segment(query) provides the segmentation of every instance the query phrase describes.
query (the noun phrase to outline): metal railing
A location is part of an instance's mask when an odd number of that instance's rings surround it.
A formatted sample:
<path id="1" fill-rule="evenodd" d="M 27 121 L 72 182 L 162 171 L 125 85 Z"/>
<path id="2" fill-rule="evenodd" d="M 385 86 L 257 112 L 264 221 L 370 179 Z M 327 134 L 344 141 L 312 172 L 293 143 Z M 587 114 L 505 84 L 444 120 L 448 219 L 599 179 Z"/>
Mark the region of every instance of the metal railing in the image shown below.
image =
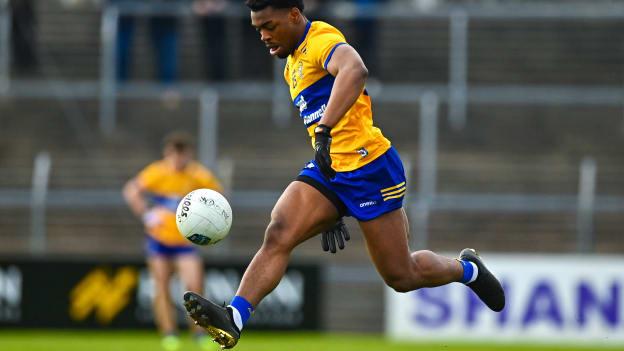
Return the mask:
<path id="1" fill-rule="evenodd" d="M 591 157 L 586 157 L 580 164 L 579 190 L 577 195 L 548 195 L 494 194 L 481 195 L 477 194 L 446 193 L 441 194 L 436 191 L 437 170 L 438 120 L 438 99 L 435 93 L 429 92 L 422 95 L 420 101 L 421 107 L 419 133 L 419 148 L 420 152 L 418 164 L 419 176 L 417 199 L 408 206 L 411 226 L 414 234 L 413 245 L 418 248 L 427 248 L 429 239 L 428 226 L 430 213 L 437 210 L 479 212 L 547 212 L 551 211 L 562 212 L 575 212 L 577 220 L 577 251 L 581 253 L 593 253 L 594 229 L 593 217 L 596 212 L 624 212 L 624 197 L 596 196 L 596 182 L 597 164 Z"/>
<path id="2" fill-rule="evenodd" d="M 0 0 L 0 94 L 4 94 L 9 90 L 10 78 L 10 72 L 11 42 L 10 38 L 11 24 L 11 17 L 8 0 Z"/>
<path id="3" fill-rule="evenodd" d="M 99 126 L 103 134 L 107 135 L 111 135 L 115 129 L 116 121 L 116 96 L 117 92 L 116 81 L 116 45 L 118 28 L 119 12 L 116 6 L 110 6 L 105 8 L 102 16 L 101 31 L 101 49 L 100 68 L 101 72 L 100 81 L 100 97 Z"/>
<path id="4" fill-rule="evenodd" d="M 466 123 L 466 118 L 468 81 L 468 15 L 463 10 L 456 10 L 450 13 L 450 29 L 449 82 L 449 119 L 453 128 L 457 130 L 463 128 Z"/>
<path id="5" fill-rule="evenodd" d="M 408 208 L 408 212 L 411 218 L 412 227 L 412 232 L 418 233 L 414 236 L 415 241 L 414 246 L 422 248 L 427 247 L 428 241 L 428 225 L 431 206 L 435 198 L 437 182 L 438 110 L 439 100 L 436 94 L 432 92 L 426 92 L 421 97 L 420 103 L 419 134 L 419 153 L 418 166 L 419 178 L 417 199 L 415 205 Z"/>
<path id="6" fill-rule="evenodd" d="M 597 164 L 592 158 L 586 158 L 581 162 L 580 169 L 580 176 L 578 196 L 577 221 L 577 237 L 576 239 L 578 252 L 589 253 L 593 251 L 593 241 L 594 234 L 593 221 L 593 217 L 595 210 L 596 184 Z"/>
<path id="7" fill-rule="evenodd" d="M 30 205 L 31 209 L 30 228 L 30 250 L 32 254 L 41 254 L 45 253 L 47 240 L 46 229 L 46 208 L 50 173 L 52 161 L 48 152 L 40 152 L 35 158 L 34 162 L 32 182 L 31 199 Z"/>
<path id="8" fill-rule="evenodd" d="M 580 166 L 579 194 L 536 195 L 501 193 L 493 194 L 453 193 L 441 193 L 437 191 L 437 154 L 439 119 L 439 99 L 433 91 L 421 95 L 419 153 L 417 168 L 419 180 L 416 193 L 410 193 L 410 200 L 405 203 L 410 220 L 414 247 L 421 248 L 428 247 L 428 230 L 430 214 L 436 211 L 493 212 L 504 213 L 546 213 L 551 212 L 576 213 L 577 233 L 576 240 L 578 252 L 588 253 L 593 251 L 594 222 L 593 218 L 596 213 L 624 213 L 624 197 L 596 195 L 596 181 L 597 167 L 595 161 L 590 158 L 584 159 Z M 118 191 L 100 190 L 86 191 L 52 190 L 46 198 L 47 182 L 50 165 L 49 156 L 42 154 L 37 157 L 33 179 L 33 188 L 32 192 L 0 191 L 0 207 L 13 206 L 31 206 L 32 219 L 31 228 L 32 238 L 31 245 L 33 252 L 41 252 L 45 242 L 45 206 L 57 208 L 81 207 L 85 204 L 92 206 L 114 207 L 125 206 Z M 230 197 L 234 206 L 240 209 L 268 208 L 279 198 L 279 191 L 245 191 L 233 190 Z M 218 98 L 214 92 L 207 92 L 202 97 L 202 115 L 206 116 L 199 129 L 203 140 L 215 140 L 213 134 L 216 128 L 212 123 L 216 123 L 216 109 Z M 216 151 L 203 155 L 201 159 L 207 164 L 215 164 Z M 229 173 L 231 178 L 233 165 L 228 162 Z"/>

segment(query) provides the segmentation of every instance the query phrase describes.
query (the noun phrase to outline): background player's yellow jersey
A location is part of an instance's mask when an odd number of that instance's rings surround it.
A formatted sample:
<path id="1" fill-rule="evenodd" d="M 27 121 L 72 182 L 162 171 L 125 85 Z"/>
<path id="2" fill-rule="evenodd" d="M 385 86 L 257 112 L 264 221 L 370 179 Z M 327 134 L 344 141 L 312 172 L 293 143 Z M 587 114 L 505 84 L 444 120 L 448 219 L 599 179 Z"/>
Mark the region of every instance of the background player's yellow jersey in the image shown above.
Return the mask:
<path id="1" fill-rule="evenodd" d="M 304 35 L 295 51 L 288 57 L 284 73 L 285 79 L 290 88 L 290 93 L 294 104 L 298 109 L 314 145 L 314 129 L 325 112 L 335 78 L 327 70 L 327 66 L 336 48 L 341 45 L 346 43 L 346 39 L 338 29 L 324 22 L 308 22 Z M 373 126 L 371 101 L 365 89 L 351 108 L 332 129 L 332 136 L 333 140 L 331 145 L 332 169 L 341 172 L 355 170 L 369 163 L 387 151 L 390 147 L 390 142 L 384 137 L 379 129 Z"/>
<path id="2" fill-rule="evenodd" d="M 221 185 L 215 176 L 198 162 L 191 162 L 181 171 L 176 171 L 163 160 L 159 160 L 150 164 L 138 174 L 137 180 L 142 188 L 146 190 L 150 204 L 163 210 L 157 213 L 161 217 L 159 224 L 149 230 L 147 234 L 163 244 L 171 246 L 191 245 L 179 232 L 175 222 L 175 211 L 180 200 L 191 191 L 200 188 L 207 188 L 222 192 Z"/>

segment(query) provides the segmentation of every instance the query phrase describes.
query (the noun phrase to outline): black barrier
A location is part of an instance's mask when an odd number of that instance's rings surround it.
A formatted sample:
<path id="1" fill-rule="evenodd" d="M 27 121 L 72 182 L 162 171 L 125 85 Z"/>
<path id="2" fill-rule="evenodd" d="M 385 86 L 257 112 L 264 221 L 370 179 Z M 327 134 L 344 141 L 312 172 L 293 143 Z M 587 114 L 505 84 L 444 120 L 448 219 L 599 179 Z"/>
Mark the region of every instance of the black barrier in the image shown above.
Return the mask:
<path id="1" fill-rule="evenodd" d="M 152 308 L 153 284 L 144 263 L 137 261 L 60 261 L 16 260 L 0 259 L 0 327 L 41 328 L 102 328 L 121 329 L 154 327 L 154 321 Z M 258 307 L 248 325 L 248 329 L 305 330 L 316 330 L 320 328 L 320 270 L 317 265 L 303 264 L 292 264 L 279 285 Z M 208 262 L 206 266 L 204 292 L 211 300 L 220 303 L 229 301 L 236 291 L 246 265 L 241 263 Z M 175 278 L 171 285 L 172 296 L 177 297 L 176 308 L 180 325 L 186 324 L 184 311 L 180 301 L 184 289 Z"/>

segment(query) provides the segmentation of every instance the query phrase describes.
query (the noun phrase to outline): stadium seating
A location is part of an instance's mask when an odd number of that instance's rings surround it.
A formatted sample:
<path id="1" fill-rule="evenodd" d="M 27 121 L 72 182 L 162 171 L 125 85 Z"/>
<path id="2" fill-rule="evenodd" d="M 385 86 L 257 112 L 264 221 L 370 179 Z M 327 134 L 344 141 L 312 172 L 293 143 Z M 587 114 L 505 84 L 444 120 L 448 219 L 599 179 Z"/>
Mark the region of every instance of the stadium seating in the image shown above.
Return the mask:
<path id="1" fill-rule="evenodd" d="M 578 164 L 584 155 L 598 155 L 598 194 L 622 195 L 624 170 L 618 150 L 623 146 L 617 130 L 609 131 L 609 126 L 619 123 L 619 111 L 604 109 L 599 120 L 591 117 L 597 109 L 562 109 L 560 114 L 552 108 L 524 108 L 530 116 L 522 116 L 522 107 L 510 112 L 503 107 L 478 107 L 472 112 L 470 125 L 463 132 L 454 132 L 446 125 L 441 126 L 438 191 L 442 193 L 528 194 L 575 195 L 578 185 Z M 167 130 L 182 126 L 192 129 L 196 123 L 196 102 L 183 103 L 176 112 L 163 109 L 150 101 L 121 101 L 118 132 L 111 139 L 100 136 L 96 129 L 96 102 L 90 101 L 77 103 L 91 134 L 77 133 L 73 122 L 66 119 L 58 102 L 18 100 L 0 106 L 3 127 L 0 131 L 2 143 L 1 187 L 29 189 L 33 158 L 38 151 L 47 150 L 52 154 L 53 164 L 50 185 L 52 190 L 86 190 L 103 189 L 115 192 L 141 167 L 159 155 L 160 139 Z M 267 103 L 242 104 L 224 101 L 220 110 L 220 157 L 232 158 L 235 167 L 232 185 L 235 191 L 266 191 L 279 193 L 311 156 L 305 132 L 295 120 L 287 129 L 268 128 L 266 134 L 253 133 L 263 126 L 270 125 L 270 109 Z M 493 250 L 568 251 L 574 249 L 575 222 L 574 214 L 505 215 L 441 214 L 433 216 L 431 243 L 433 248 L 454 249 L 464 241 L 460 238 L 467 236 L 477 245 Z M 404 156 L 416 166 L 417 156 L 417 116 L 414 106 L 378 104 L 376 119 Z M 103 228 L 86 230 L 78 220 L 75 235 L 97 237 L 100 244 L 91 247 L 95 250 L 114 252 L 120 241 L 134 236 L 119 233 L 140 232 L 140 227 L 122 206 L 114 209 L 121 220 Z M 259 238 L 267 222 L 270 205 L 238 216 L 233 228 L 240 226 L 242 245 L 248 236 Z M 86 209 L 77 209 L 75 214 L 48 216 L 61 224 L 65 218 L 69 222 L 64 231 L 67 236 L 73 219 L 86 217 Z M 608 249 L 609 245 L 600 242 L 612 236 L 601 234 L 601 230 L 610 231 L 610 226 L 597 221 L 598 248 Z M 345 257 L 366 260 L 365 251 L 354 247 Z M 548 246 L 546 237 L 552 237 L 553 242 L 565 238 L 569 246 Z M 239 246 L 242 254 L 258 245 L 253 238 L 248 245 Z M 50 241 L 54 243 L 55 231 L 50 227 Z M 18 232 L 18 228 L 5 228 L 7 233 Z M 305 252 L 316 256 L 317 247 Z M 516 240 L 518 245 L 507 245 L 509 240 Z M 607 224 L 618 219 L 607 216 Z M 410 175 L 416 180 L 415 168 Z M 140 246 L 135 246 L 134 252 L 140 252 Z M 88 215 L 92 221 L 97 213 Z M 61 251 L 70 247 L 59 245 Z"/>

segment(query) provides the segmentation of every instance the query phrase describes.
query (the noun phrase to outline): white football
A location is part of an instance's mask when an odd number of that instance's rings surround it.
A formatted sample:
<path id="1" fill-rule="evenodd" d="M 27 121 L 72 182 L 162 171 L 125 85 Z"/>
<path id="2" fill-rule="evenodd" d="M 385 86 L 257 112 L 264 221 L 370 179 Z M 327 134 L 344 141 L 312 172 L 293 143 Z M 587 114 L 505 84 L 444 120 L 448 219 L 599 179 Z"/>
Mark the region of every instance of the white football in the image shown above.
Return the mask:
<path id="1" fill-rule="evenodd" d="M 213 245 L 217 243 L 227 236 L 230 230 L 232 223 L 232 211 L 229 203 L 223 195 L 213 190 L 207 189 L 198 189 L 189 193 L 182 199 L 177 208 L 176 215 L 176 219 L 177 227 L 181 234 L 194 244 L 201 245 Z"/>

